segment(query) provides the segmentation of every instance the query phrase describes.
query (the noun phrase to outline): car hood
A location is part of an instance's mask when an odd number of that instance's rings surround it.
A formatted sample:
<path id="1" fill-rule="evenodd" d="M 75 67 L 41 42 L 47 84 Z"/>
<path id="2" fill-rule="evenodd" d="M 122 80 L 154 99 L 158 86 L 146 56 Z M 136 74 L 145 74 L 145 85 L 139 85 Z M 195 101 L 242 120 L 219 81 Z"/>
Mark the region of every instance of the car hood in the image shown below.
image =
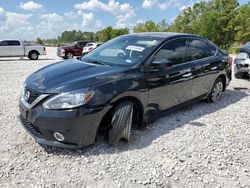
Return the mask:
<path id="1" fill-rule="evenodd" d="M 31 75 L 27 78 L 25 83 L 28 88 L 37 91 L 41 93 L 58 93 L 70 91 L 88 87 L 90 87 L 116 79 L 122 78 L 125 74 L 122 72 L 128 68 L 113 66 L 109 66 L 97 65 L 84 62 L 74 59 L 70 59 L 72 60 L 63 61 L 47 66 L 37 71 Z"/>

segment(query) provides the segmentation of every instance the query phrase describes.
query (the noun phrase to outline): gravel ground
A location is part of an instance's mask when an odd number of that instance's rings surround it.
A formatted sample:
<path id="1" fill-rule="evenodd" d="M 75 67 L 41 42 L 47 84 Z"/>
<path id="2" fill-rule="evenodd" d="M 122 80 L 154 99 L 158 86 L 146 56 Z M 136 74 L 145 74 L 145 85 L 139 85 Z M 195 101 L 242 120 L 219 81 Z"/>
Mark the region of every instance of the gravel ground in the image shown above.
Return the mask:
<path id="1" fill-rule="evenodd" d="M 51 63 L 55 61 L 55 50 L 48 48 L 49 55 L 41 58 L 41 60 L 34 61 L 15 59 L 0 59 L 0 124 L 1 128 L 0 135 L 1 142 L 0 151 L 0 187 L 103 187 L 200 187 L 250 187 L 250 93 L 250 81 L 234 80 L 223 96 L 219 103 L 214 104 L 199 102 L 188 107 L 171 113 L 152 124 L 141 128 L 134 128 L 130 143 L 122 142 L 116 147 L 109 146 L 102 137 L 95 145 L 79 150 L 67 150 L 50 147 L 41 147 L 27 134 L 18 121 L 18 101 L 21 84 L 28 75 L 41 67 Z"/>

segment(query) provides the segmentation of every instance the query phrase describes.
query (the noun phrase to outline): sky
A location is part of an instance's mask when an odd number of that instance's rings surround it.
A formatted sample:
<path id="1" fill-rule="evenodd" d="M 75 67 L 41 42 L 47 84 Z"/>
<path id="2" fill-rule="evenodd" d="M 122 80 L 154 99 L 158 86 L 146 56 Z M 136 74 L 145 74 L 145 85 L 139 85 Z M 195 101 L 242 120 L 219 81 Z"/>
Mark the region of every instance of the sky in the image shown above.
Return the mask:
<path id="1" fill-rule="evenodd" d="M 182 9 L 202 0 L 30 0 L 25 0 L 21 1 L 15 0 L 0 0 L 0 38 L 17 38 L 25 40 L 34 40 L 39 37 L 43 39 L 54 38 L 58 36 L 65 30 L 74 30 L 91 31 L 95 32 L 105 27 L 110 26 L 117 28 L 127 28 L 131 29 L 135 24 L 149 20 L 156 22 L 158 22 L 165 18 L 168 23 L 171 23 L 180 12 Z M 243 4 L 248 2 L 248 0 L 239 0 L 239 4 Z"/>

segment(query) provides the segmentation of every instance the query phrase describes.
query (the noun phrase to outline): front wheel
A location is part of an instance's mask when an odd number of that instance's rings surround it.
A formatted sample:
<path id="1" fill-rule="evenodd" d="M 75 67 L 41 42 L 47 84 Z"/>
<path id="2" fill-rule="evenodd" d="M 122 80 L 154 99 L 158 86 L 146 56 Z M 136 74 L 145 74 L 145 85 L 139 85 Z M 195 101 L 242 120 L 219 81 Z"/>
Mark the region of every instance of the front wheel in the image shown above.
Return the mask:
<path id="1" fill-rule="evenodd" d="M 109 144 L 114 145 L 118 143 L 120 139 L 124 138 L 125 139 L 128 141 L 129 141 L 133 116 L 133 102 L 129 101 L 125 101 L 120 103 L 115 107 L 113 114 L 111 122 L 111 128 L 109 132 Z"/>
<path id="2" fill-rule="evenodd" d="M 222 79 L 223 78 L 217 78 L 217 79 L 214 84 L 208 99 L 209 99 L 210 102 L 216 102 L 220 100 L 221 96 L 223 91 L 224 83 Z"/>
<path id="3" fill-rule="evenodd" d="M 75 56 L 70 52 L 66 52 L 68 53 L 65 53 L 65 59 L 71 59 Z"/>

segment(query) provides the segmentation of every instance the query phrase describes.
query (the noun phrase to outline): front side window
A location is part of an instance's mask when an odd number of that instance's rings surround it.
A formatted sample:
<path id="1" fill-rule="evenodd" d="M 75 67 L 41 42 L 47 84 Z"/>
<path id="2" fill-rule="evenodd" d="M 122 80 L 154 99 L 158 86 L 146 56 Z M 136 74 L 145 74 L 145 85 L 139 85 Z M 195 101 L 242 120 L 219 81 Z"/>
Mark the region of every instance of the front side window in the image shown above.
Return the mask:
<path id="1" fill-rule="evenodd" d="M 193 40 L 189 40 L 189 47 L 190 57 L 192 61 L 201 59 L 209 57 L 214 55 L 216 51 L 216 48 L 214 46 L 210 45 L 206 42 L 202 40 L 196 39 L 191 39 Z"/>
<path id="2" fill-rule="evenodd" d="M 166 60 L 170 61 L 173 65 L 178 64 L 184 63 L 188 61 L 187 48 L 186 44 L 186 40 L 184 39 L 179 39 L 169 42 L 161 48 L 157 54 L 156 53 L 155 60 Z"/>
<path id="3" fill-rule="evenodd" d="M 82 57 L 81 61 L 91 62 L 98 61 L 109 65 L 126 66 L 130 66 L 143 62 L 143 59 L 147 57 L 149 53 L 153 51 L 163 39 L 156 37 L 150 37 L 130 36 L 122 36 L 109 41 L 97 48 L 93 51 L 86 55 Z"/>

